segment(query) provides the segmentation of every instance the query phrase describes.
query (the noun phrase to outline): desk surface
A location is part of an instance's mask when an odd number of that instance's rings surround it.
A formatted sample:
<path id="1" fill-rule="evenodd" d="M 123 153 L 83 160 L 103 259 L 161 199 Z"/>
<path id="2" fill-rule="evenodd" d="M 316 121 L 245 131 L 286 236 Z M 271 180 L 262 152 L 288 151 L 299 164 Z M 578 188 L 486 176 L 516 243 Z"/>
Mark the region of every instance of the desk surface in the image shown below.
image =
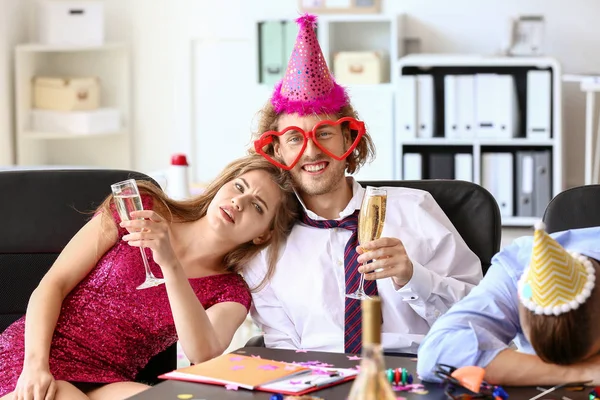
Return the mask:
<path id="1" fill-rule="evenodd" d="M 268 393 L 241 389 L 236 391 L 226 390 L 223 386 L 184 382 L 169 380 L 161 383 L 148 390 L 130 398 L 130 400 L 153 400 L 178 399 L 178 394 L 189 394 L 194 396 L 192 400 L 248 400 L 252 399 L 269 400 L 272 394 Z M 295 361 L 300 362 L 312 361 L 316 360 L 332 364 L 338 367 L 347 368 L 357 366 L 361 362 L 350 360 L 343 354 L 319 352 L 296 353 L 292 350 L 283 350 L 254 347 L 247 347 L 232 352 L 236 354 L 257 355 L 267 359 L 289 362 Z M 430 393 L 423 395 L 405 392 L 396 392 L 398 396 L 404 397 L 408 400 L 446 400 L 443 390 L 438 384 L 424 383 L 425 389 Z M 349 392 L 352 381 L 311 393 L 312 396 L 320 397 L 326 400 L 345 400 Z M 583 391 L 558 390 L 541 398 L 543 399 L 568 400 L 587 400 L 591 387 Z M 385 356 L 386 368 L 397 368 L 402 367 L 407 369 L 416 376 L 416 361 L 410 358 Z M 506 388 L 510 400 L 528 399 L 541 393 L 537 388 Z"/>

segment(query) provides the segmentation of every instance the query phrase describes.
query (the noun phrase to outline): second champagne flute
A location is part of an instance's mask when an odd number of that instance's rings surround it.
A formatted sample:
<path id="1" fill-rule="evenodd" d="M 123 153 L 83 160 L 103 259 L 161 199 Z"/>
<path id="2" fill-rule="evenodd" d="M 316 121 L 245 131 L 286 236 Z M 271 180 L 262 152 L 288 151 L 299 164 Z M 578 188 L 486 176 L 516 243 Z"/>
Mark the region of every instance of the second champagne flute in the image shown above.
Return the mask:
<path id="1" fill-rule="evenodd" d="M 125 181 L 119 182 L 111 185 L 114 201 L 120 217 L 122 221 L 126 220 L 130 220 L 130 213 L 133 211 L 139 211 L 143 210 L 142 200 L 135 180 L 133 178 Z M 146 277 L 145 281 L 136 288 L 139 289 L 143 289 L 157 286 L 164 283 L 164 279 L 156 278 L 151 271 L 144 248 L 140 247 L 141 256 L 144 264 Z"/>
<path id="2" fill-rule="evenodd" d="M 382 232 L 385 219 L 387 198 L 387 192 L 385 189 L 372 187 L 368 186 L 365 191 L 358 218 L 358 240 L 361 245 L 380 238 Z M 364 292 L 364 274 L 361 274 L 360 284 L 358 288 L 354 293 L 346 294 L 346 297 L 361 300 L 371 298 Z"/>

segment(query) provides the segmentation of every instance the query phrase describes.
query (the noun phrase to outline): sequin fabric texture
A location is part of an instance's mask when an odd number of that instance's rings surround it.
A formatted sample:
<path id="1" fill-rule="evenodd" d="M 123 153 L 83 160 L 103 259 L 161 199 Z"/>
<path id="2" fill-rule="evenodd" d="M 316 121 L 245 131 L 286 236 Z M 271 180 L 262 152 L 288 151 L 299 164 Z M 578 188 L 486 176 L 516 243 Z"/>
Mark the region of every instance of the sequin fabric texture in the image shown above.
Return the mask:
<path id="1" fill-rule="evenodd" d="M 107 383 L 134 380 L 135 376 L 153 356 L 165 350 L 176 342 L 177 338 L 166 291 L 165 285 L 143 290 L 135 290 L 145 279 L 143 263 L 138 248 L 130 246 L 120 239 L 103 257 L 95 268 L 73 290 L 64 300 L 53 338 L 50 353 L 50 370 L 56 380 Z M 232 301 L 242 303 L 248 310 L 252 299 L 247 286 L 239 274 L 221 274 L 189 280 L 191 285 L 205 309 L 220 302 Z M 25 318 L 20 318 L 0 335 L 0 397 L 13 390 L 23 367 Z M 162 278 L 160 267 L 153 261 L 151 250 L 146 249 L 152 271 L 155 275 Z M 144 209 L 150 208 L 149 199 L 144 198 Z M 119 228 L 119 239 L 126 233 L 125 229 Z M 120 220 L 113 209 L 113 219 Z"/>
<path id="2" fill-rule="evenodd" d="M 301 28 L 289 62 L 281 89 L 281 93 L 286 96 L 289 100 L 296 101 L 314 101 L 327 96 L 331 91 L 334 84 L 312 27 L 305 29 Z"/>

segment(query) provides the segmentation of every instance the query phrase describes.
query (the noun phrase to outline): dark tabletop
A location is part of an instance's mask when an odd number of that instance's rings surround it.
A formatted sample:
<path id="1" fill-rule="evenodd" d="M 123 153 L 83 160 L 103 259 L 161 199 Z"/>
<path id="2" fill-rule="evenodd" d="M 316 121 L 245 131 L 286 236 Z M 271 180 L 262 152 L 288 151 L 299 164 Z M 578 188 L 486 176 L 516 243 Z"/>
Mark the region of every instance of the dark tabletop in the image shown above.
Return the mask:
<path id="1" fill-rule="evenodd" d="M 130 398 L 130 400 L 177 400 L 179 394 L 186 394 L 193 395 L 193 400 L 245 400 L 252 399 L 269 400 L 272 394 L 270 393 L 240 389 L 236 391 L 226 389 L 222 386 L 183 382 L 170 380 L 161 383 L 148 390 Z M 259 347 L 246 347 L 232 352 L 237 354 L 258 355 L 266 359 L 288 362 L 294 362 L 319 361 L 332 364 L 336 367 L 347 368 L 357 366 L 361 361 L 348 360 L 347 355 L 335 353 L 316 352 L 298 353 L 292 350 L 271 349 Z M 423 383 L 428 393 L 424 395 L 406 392 L 396 392 L 398 397 L 404 397 L 409 400 L 441 400 L 446 399 L 443 389 L 439 384 Z M 351 381 L 309 394 L 326 400 L 345 400 L 348 394 L 353 381 Z M 587 400 L 591 387 L 582 391 L 558 390 L 540 398 L 542 400 Z M 416 359 L 405 357 L 385 356 L 386 368 L 405 368 L 416 377 Z M 541 393 L 539 388 L 505 388 L 511 399 L 529 399 Z"/>

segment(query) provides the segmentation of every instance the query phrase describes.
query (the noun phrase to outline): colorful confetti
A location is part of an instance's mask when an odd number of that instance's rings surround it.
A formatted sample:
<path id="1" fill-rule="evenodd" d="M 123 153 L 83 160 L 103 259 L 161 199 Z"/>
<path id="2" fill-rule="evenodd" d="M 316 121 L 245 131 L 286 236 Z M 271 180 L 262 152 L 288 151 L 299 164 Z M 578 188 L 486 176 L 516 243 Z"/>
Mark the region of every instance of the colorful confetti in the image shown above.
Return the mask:
<path id="1" fill-rule="evenodd" d="M 294 352 L 299 353 L 306 353 L 309 351 L 307 350 L 302 349 L 298 349 Z"/>
<path id="2" fill-rule="evenodd" d="M 273 365 L 261 365 L 263 366 L 259 366 L 258 369 L 269 371 L 276 370 L 280 367 Z"/>
<path id="3" fill-rule="evenodd" d="M 292 385 L 297 385 L 302 383 L 302 381 L 298 380 L 291 380 L 289 383 Z"/>
<path id="4" fill-rule="evenodd" d="M 251 355 L 252 358 L 261 358 L 261 356 L 257 355 Z"/>
<path id="5" fill-rule="evenodd" d="M 229 360 L 233 362 L 238 361 L 244 360 L 243 359 L 243 357 L 233 356 L 235 357 L 230 357 Z"/>
<path id="6" fill-rule="evenodd" d="M 240 370 L 246 368 L 242 365 L 235 365 L 231 367 L 231 370 Z"/>
<path id="7" fill-rule="evenodd" d="M 297 368 L 295 365 L 294 365 L 286 365 L 284 368 L 284 370 L 289 370 L 287 371 L 294 370 Z"/>
<path id="8" fill-rule="evenodd" d="M 348 360 L 352 360 L 350 361 L 357 360 L 361 360 L 361 357 L 359 356 L 354 355 L 352 356 L 347 356 Z"/>
<path id="9" fill-rule="evenodd" d="M 240 386 L 232 384 L 229 384 L 225 385 L 226 390 L 232 390 L 237 391 L 239 387 Z"/>

